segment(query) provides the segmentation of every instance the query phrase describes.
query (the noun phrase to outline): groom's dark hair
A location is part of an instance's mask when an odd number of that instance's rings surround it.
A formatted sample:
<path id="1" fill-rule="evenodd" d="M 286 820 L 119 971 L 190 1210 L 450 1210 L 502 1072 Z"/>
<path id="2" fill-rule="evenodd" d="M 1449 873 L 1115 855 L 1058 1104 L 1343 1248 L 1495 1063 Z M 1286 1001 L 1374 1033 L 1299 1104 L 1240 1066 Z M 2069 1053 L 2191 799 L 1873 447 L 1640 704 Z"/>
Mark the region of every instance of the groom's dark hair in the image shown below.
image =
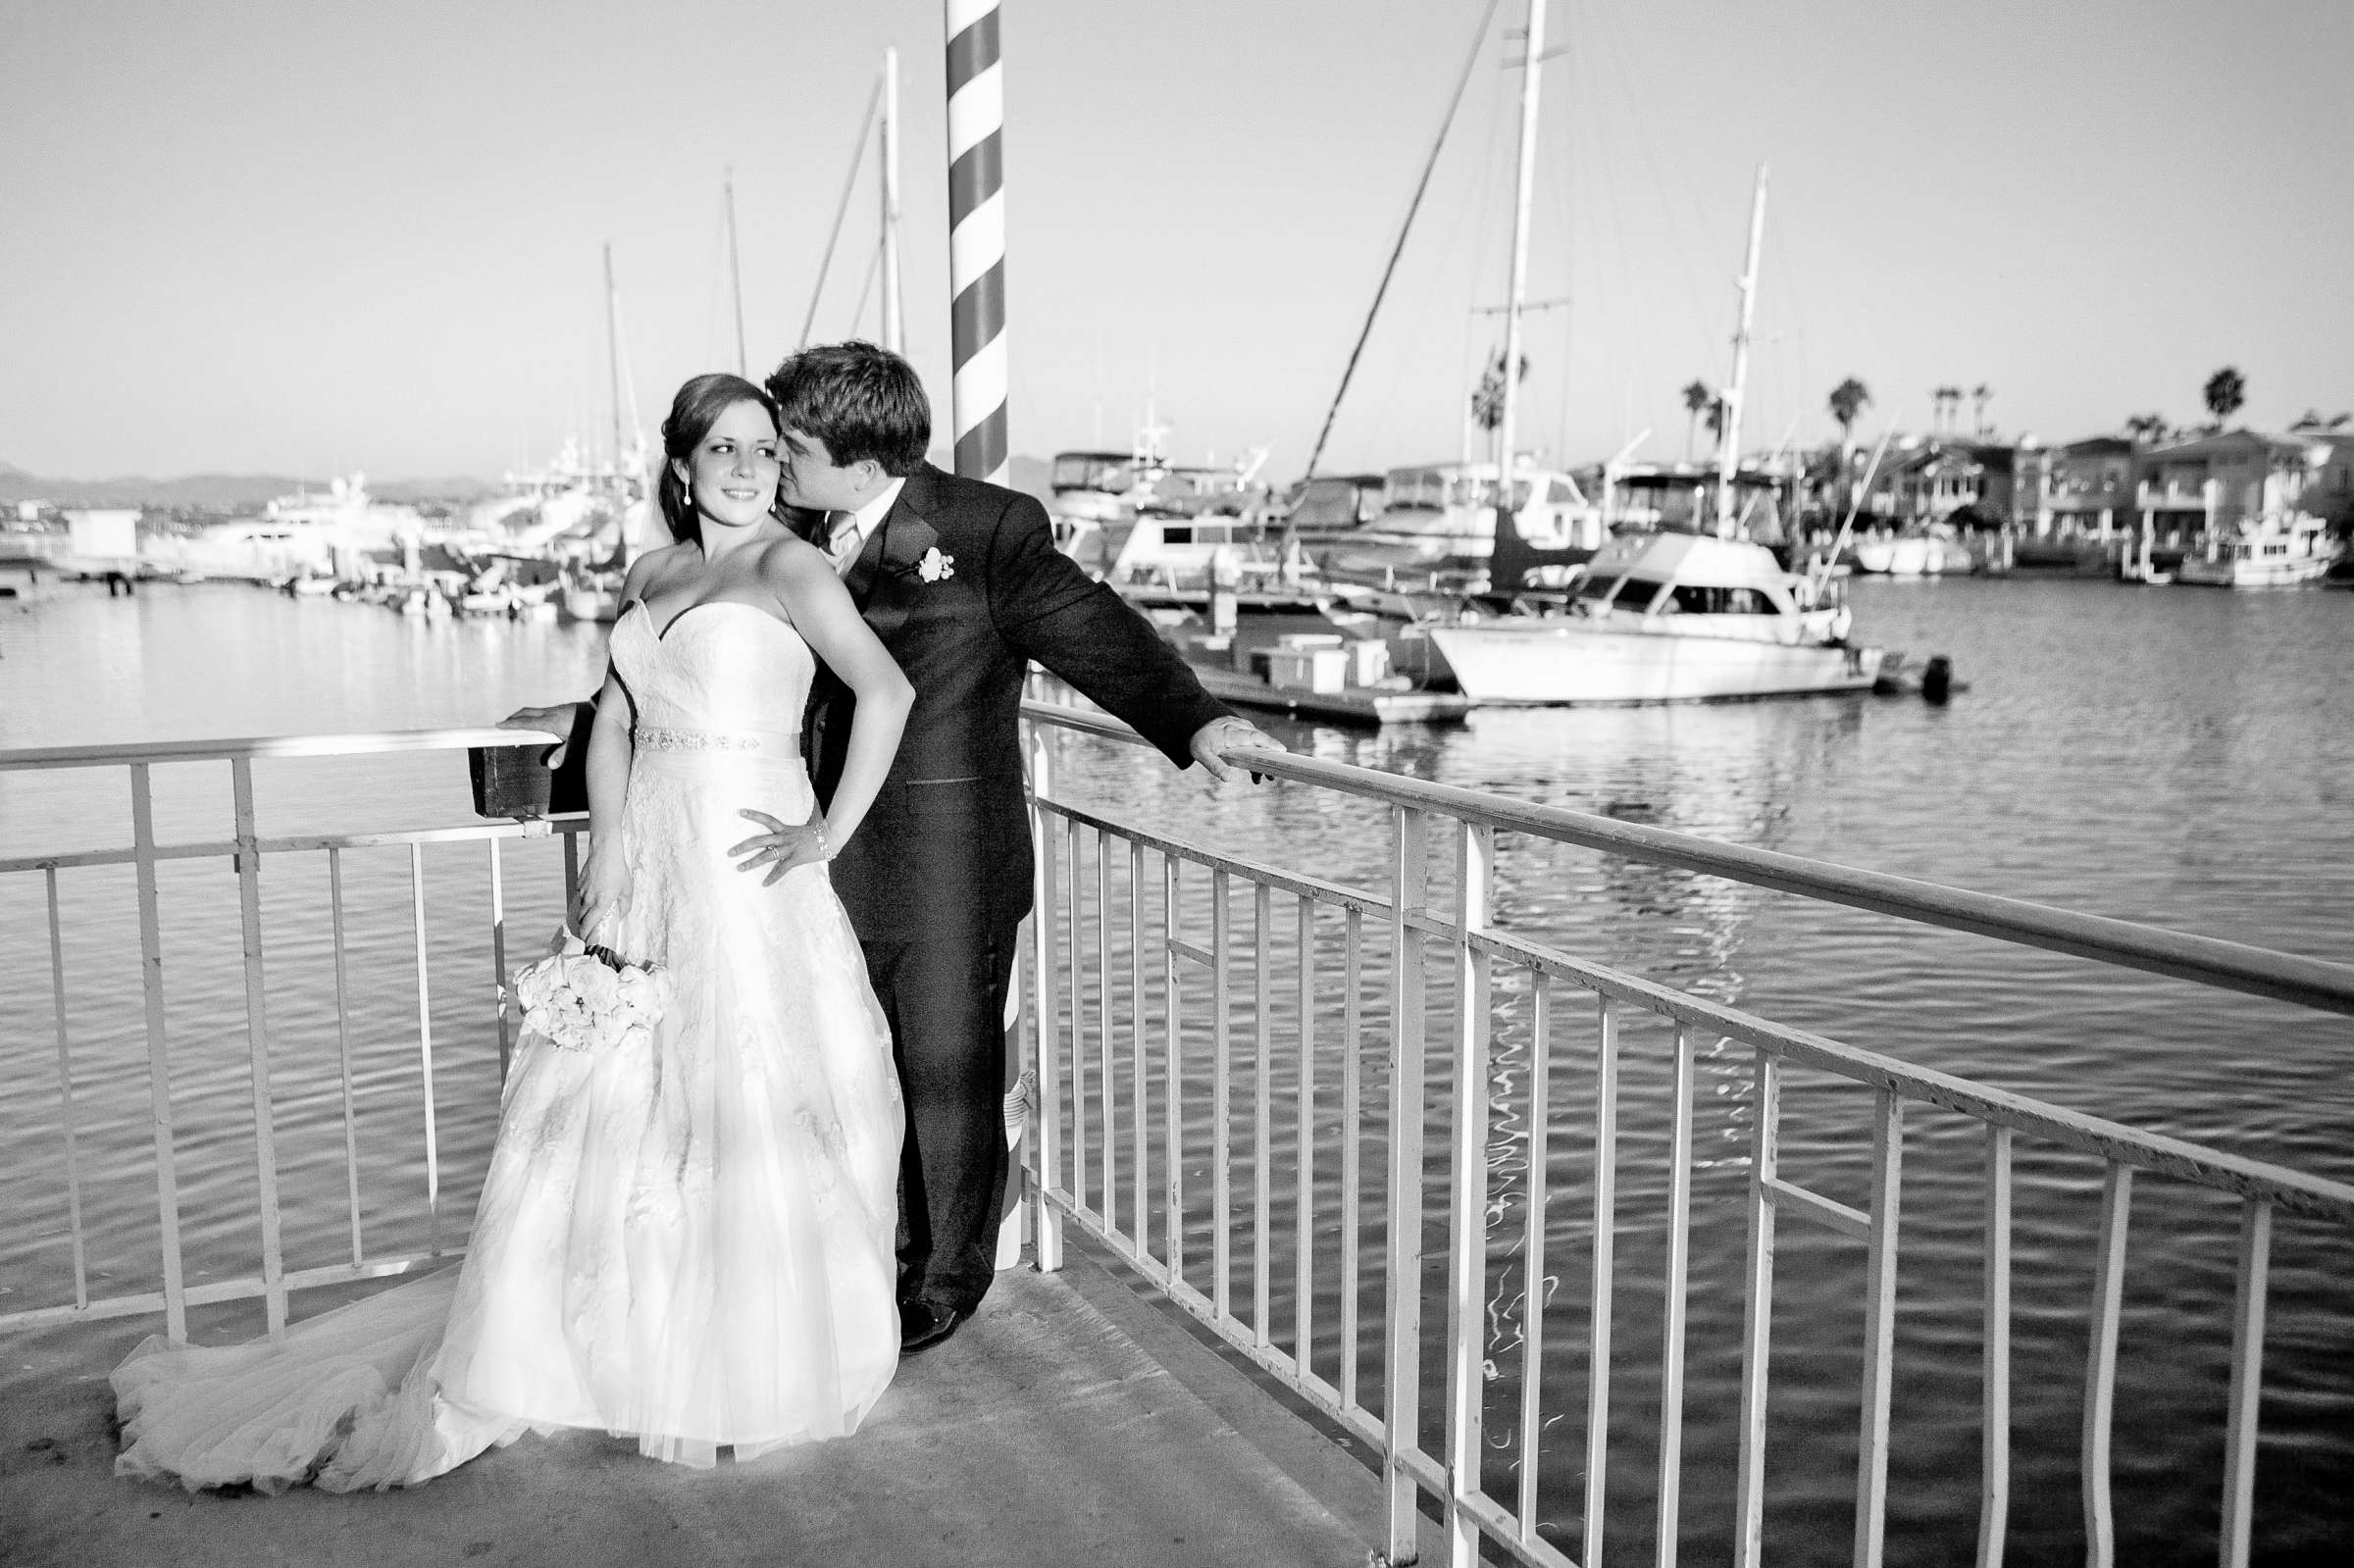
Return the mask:
<path id="1" fill-rule="evenodd" d="M 915 370 L 903 357 L 861 339 L 805 349 L 788 357 L 768 379 L 765 387 L 777 404 L 781 425 L 822 441 L 837 467 L 872 458 L 893 477 L 911 476 L 923 463 L 931 435 L 930 404 Z"/>

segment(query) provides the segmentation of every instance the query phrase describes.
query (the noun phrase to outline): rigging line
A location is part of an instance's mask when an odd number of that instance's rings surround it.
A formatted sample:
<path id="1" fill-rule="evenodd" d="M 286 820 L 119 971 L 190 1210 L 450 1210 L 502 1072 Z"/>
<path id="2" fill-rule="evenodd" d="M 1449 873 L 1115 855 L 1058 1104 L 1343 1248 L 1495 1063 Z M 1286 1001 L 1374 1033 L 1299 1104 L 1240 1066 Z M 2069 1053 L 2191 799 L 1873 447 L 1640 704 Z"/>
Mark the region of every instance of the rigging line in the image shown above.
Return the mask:
<path id="1" fill-rule="evenodd" d="M 1458 77 L 1439 130 L 1421 173 L 1358 337 L 1348 360 L 1341 381 L 1311 453 L 1304 477 L 1313 478 L 1339 410 L 1400 259 L 1451 126 L 1482 50 L 1499 0 L 1487 0 L 1469 50 Z"/>
<path id="2" fill-rule="evenodd" d="M 867 303 L 882 266 L 885 252 L 891 242 L 887 234 L 878 243 L 873 253 L 857 303 L 851 316 L 849 331 L 854 335 L 858 332 Z"/>
<path id="3" fill-rule="evenodd" d="M 875 126 L 884 83 L 882 76 L 878 74 L 865 108 L 860 130 L 827 245 L 823 254 L 796 350 L 807 346 L 816 317 L 823 287 L 854 190 L 865 151 Z"/>

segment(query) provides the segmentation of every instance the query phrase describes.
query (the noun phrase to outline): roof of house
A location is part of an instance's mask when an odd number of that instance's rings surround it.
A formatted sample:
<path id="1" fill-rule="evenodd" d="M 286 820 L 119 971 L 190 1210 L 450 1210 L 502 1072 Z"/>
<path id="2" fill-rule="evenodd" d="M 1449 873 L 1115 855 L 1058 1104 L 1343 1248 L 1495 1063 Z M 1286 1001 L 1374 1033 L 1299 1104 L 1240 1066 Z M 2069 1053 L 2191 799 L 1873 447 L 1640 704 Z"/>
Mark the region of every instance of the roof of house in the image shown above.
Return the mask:
<path id="1" fill-rule="evenodd" d="M 2301 435 L 2288 437 L 2245 429 L 2211 433 L 2158 449 L 2151 454 L 2153 461 L 2164 463 L 2207 460 L 2220 455 L 2258 452 L 2270 458 L 2298 463 L 2315 462 L 2315 448 L 2328 446 L 2328 442 Z"/>

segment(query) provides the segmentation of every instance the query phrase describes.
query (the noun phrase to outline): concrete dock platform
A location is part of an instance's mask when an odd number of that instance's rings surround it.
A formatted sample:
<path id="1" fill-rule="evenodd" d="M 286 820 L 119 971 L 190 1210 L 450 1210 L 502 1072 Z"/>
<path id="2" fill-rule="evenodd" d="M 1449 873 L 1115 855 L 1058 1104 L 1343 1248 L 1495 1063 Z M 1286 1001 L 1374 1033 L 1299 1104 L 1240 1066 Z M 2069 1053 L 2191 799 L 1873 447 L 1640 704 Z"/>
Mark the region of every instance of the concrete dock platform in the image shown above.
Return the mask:
<path id="1" fill-rule="evenodd" d="M 110 1368 L 157 1324 L 144 1319 L 77 1325 L 0 1339 L 0 1563 L 10 1568 L 104 1568 L 115 1563 L 203 1568 L 271 1564 L 632 1565 L 731 1565 L 1253 1564 L 1358 1568 L 1383 1544 L 1384 1492 L 1372 1471 L 1207 1343 L 1144 1288 L 1074 1248 L 1062 1273 L 1005 1272 L 980 1315 L 941 1348 L 910 1359 L 856 1436 L 697 1473 L 640 1458 L 630 1442 L 585 1432 L 523 1440 L 416 1490 L 341 1497 L 301 1489 L 276 1496 L 203 1494 L 115 1478 Z M 216 1343 L 252 1331 L 257 1305 L 191 1311 L 191 1338 Z M 297 1317 L 327 1309 L 343 1293 L 321 1291 L 295 1299 Z"/>

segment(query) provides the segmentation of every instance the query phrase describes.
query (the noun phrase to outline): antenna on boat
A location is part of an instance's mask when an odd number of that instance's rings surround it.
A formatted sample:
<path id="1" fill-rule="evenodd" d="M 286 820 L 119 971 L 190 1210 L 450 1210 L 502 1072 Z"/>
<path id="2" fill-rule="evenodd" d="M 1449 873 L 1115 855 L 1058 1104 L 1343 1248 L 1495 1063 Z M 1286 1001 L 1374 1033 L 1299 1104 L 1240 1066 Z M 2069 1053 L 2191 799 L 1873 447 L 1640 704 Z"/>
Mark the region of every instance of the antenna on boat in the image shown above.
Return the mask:
<path id="1" fill-rule="evenodd" d="M 901 294 L 898 231 L 900 215 L 897 129 L 897 58 L 896 46 L 886 47 L 881 91 L 881 111 L 882 346 L 895 353 L 903 352 L 903 305 Z"/>
<path id="2" fill-rule="evenodd" d="M 1496 535 L 1500 539 L 1512 525 L 1512 483 L 1524 302 L 1535 170 L 1536 135 L 1541 102 L 1540 70 L 1544 52 L 1545 0 L 1529 0 L 1522 74 L 1515 200 L 1503 363 L 1499 430 L 1499 470 L 1496 493 Z"/>
<path id="3" fill-rule="evenodd" d="M 1724 429 L 1718 454 L 1716 532 L 1719 537 L 1734 537 L 1740 528 L 1734 503 L 1735 480 L 1738 472 L 1740 435 L 1767 182 L 1767 166 L 1761 162 L 1756 178 L 1744 270 L 1739 281 L 1740 301 L 1731 381 L 1722 395 L 1725 401 Z"/>
<path id="4" fill-rule="evenodd" d="M 743 315 L 738 228 L 732 171 L 732 166 L 725 171 L 723 182 L 725 219 L 736 334 L 738 376 L 745 376 L 748 362 Z"/>

